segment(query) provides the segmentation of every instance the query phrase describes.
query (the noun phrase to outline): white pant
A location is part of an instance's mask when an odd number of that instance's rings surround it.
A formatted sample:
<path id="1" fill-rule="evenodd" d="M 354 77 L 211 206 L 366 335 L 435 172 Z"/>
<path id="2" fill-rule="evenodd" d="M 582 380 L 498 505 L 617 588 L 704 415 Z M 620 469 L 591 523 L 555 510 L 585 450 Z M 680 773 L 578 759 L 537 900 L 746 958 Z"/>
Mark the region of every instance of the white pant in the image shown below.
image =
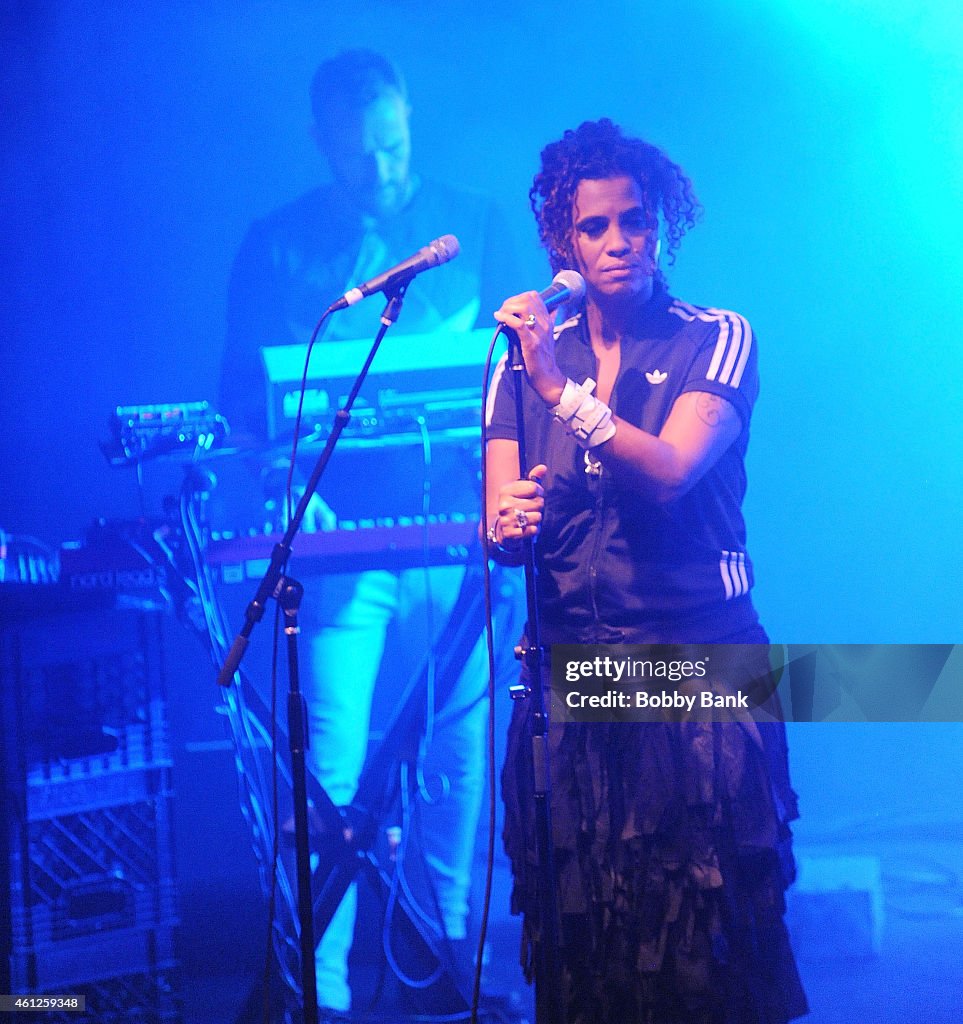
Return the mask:
<path id="1" fill-rule="evenodd" d="M 466 570 L 459 566 L 397 572 L 378 571 L 325 577 L 308 582 L 301 617 L 306 654 L 301 686 L 307 701 L 309 738 L 308 765 L 335 804 L 342 807 L 352 802 L 366 757 L 373 696 L 378 673 L 389 672 L 393 691 L 399 693 L 446 625 Z M 473 853 L 485 773 L 487 659 L 484 634 L 470 637 L 471 651 L 444 705 L 437 702 L 423 764 L 423 781 L 428 798 L 417 801 L 419 843 L 434 893 L 423 909 L 440 912 L 439 928 L 452 940 L 465 937 Z M 316 956 L 319 1005 L 345 1011 L 351 1006 L 346 967 L 357 908 L 356 885 L 351 886 L 319 943 Z"/>

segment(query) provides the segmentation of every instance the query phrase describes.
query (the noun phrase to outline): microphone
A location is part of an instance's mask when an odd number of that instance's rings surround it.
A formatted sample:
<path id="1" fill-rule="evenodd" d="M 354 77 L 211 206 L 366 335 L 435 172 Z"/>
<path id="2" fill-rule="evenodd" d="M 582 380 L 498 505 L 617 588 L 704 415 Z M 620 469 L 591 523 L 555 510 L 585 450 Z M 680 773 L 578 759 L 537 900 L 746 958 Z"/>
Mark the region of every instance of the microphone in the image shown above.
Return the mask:
<path id="1" fill-rule="evenodd" d="M 544 303 L 549 313 L 563 303 L 569 302 L 577 307 L 583 302 L 586 291 L 585 281 L 581 275 L 575 271 L 564 269 L 556 274 L 550 286 L 539 293 L 539 296 Z"/>
<path id="2" fill-rule="evenodd" d="M 405 260 L 386 271 L 351 289 L 329 307 L 328 313 L 341 310 L 356 303 L 371 294 L 408 283 L 421 272 L 436 266 L 446 263 L 456 257 L 461 248 L 455 235 L 447 234 L 436 239 Z"/>

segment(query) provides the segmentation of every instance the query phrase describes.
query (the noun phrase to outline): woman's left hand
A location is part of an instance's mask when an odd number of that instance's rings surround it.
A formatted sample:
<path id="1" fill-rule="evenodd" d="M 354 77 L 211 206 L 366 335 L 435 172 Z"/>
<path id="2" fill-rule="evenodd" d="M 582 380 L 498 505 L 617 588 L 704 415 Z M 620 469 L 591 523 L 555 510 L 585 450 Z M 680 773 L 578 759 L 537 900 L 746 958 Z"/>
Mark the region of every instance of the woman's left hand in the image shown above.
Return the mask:
<path id="1" fill-rule="evenodd" d="M 519 337 L 523 356 L 530 383 L 546 404 L 551 407 L 559 403 L 566 379 L 558 367 L 555 356 L 555 343 L 553 333 L 555 315 L 549 313 L 538 292 L 530 291 L 508 298 L 494 315 L 496 320 L 515 331 Z"/>
<path id="2" fill-rule="evenodd" d="M 527 479 L 510 481 L 500 486 L 497 502 L 497 516 L 492 525 L 496 541 L 503 546 L 515 546 L 525 537 L 537 537 L 540 531 L 544 513 L 545 501 L 542 482 L 548 468 L 541 463 L 530 470 Z"/>

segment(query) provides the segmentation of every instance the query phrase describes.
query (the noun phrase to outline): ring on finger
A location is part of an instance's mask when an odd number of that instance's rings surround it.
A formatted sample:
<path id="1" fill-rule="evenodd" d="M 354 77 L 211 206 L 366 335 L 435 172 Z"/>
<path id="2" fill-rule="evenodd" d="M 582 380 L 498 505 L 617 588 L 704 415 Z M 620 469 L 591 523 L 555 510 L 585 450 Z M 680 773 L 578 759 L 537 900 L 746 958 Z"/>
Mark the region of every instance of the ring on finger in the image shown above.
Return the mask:
<path id="1" fill-rule="evenodd" d="M 527 514 L 523 509 L 514 508 L 514 515 L 516 523 L 520 530 L 524 531 L 524 530 L 529 524 L 529 519 Z"/>
<path id="2" fill-rule="evenodd" d="M 535 313 L 530 313 L 525 319 L 523 323 L 527 329 L 531 330 L 535 327 L 537 320 Z"/>

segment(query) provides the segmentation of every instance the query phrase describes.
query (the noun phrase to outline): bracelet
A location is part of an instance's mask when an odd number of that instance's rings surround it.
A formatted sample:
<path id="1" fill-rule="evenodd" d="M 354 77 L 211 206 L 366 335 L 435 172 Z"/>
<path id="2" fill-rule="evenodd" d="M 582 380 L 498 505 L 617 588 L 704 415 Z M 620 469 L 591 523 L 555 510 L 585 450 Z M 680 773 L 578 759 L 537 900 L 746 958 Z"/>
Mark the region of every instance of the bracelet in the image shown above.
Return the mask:
<path id="1" fill-rule="evenodd" d="M 577 386 L 571 379 L 567 379 L 559 402 L 551 411 L 554 417 L 582 448 L 589 449 L 598 446 L 611 438 L 616 432 L 616 426 L 612 419 L 611 409 L 592 394 L 597 384 L 592 378 L 587 378 L 582 385 Z"/>
<path id="2" fill-rule="evenodd" d="M 517 554 L 519 550 L 518 546 L 513 548 L 505 545 L 504 542 L 499 540 L 496 534 L 497 519 L 488 529 L 486 536 L 489 546 L 501 553 L 507 555 Z"/>

